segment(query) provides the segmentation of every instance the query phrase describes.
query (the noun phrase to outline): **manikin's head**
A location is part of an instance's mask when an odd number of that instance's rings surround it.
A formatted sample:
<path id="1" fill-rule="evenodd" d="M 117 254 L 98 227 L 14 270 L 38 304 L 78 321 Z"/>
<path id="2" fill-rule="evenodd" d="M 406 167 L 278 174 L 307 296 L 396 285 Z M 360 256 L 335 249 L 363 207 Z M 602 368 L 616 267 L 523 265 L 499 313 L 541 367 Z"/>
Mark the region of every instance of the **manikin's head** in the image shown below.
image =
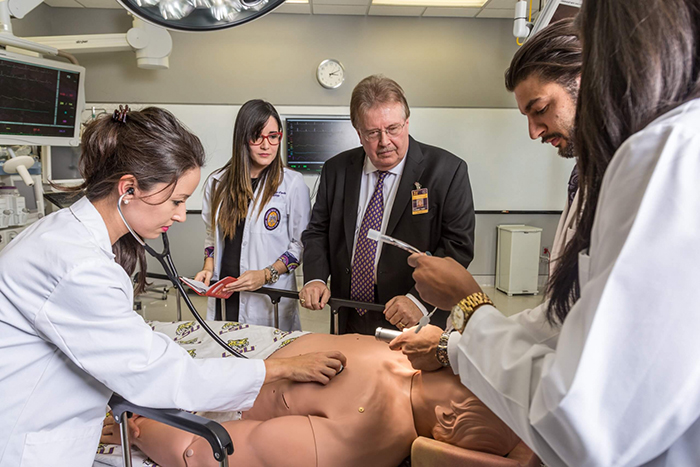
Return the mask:
<path id="1" fill-rule="evenodd" d="M 414 375 L 412 383 L 411 398 L 416 428 L 419 435 L 430 437 L 449 444 L 464 448 L 503 456 L 509 453 L 520 441 L 516 434 L 460 382 L 459 378 L 447 369 L 433 372 L 419 372 Z"/>
<path id="2" fill-rule="evenodd" d="M 543 144 L 550 144 L 557 147 L 560 155 L 567 158 L 574 157 L 573 140 L 577 98 L 579 89 L 582 61 L 582 48 L 572 19 L 565 19 L 552 24 L 532 37 L 515 54 L 505 75 L 506 86 L 509 91 L 514 92 L 519 109 L 527 118 L 530 137 L 534 139 L 541 139 Z"/>
<path id="3" fill-rule="evenodd" d="M 406 155 L 409 144 L 409 120 L 410 112 L 407 101 L 402 88 L 395 81 L 380 75 L 373 75 L 364 79 L 354 88 L 351 98 L 350 111 L 352 123 L 357 132 L 366 154 L 374 166 L 379 170 L 384 171 L 392 169 L 400 163 Z"/>

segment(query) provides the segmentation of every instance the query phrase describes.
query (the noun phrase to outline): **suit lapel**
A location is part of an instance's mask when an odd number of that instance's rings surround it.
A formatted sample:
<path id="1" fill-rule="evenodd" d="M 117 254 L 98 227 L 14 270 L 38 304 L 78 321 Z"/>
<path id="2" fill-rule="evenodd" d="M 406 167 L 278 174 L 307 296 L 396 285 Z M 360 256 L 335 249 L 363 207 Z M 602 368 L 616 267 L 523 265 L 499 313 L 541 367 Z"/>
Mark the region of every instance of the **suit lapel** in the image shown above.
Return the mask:
<path id="1" fill-rule="evenodd" d="M 364 157 L 364 151 L 360 149 L 360 157 L 352 157 L 347 167 L 345 174 L 344 213 L 343 219 L 345 231 L 345 235 L 349 257 L 352 258 L 352 251 L 355 233 L 359 198 Z"/>
<path id="2" fill-rule="evenodd" d="M 409 149 L 407 153 L 405 166 L 401 177 L 389 220 L 386 231 L 386 235 L 392 235 L 397 224 L 411 200 L 411 192 L 415 187 L 414 183 L 418 181 L 424 170 L 423 162 L 424 157 L 417 142 L 411 137 L 409 137 Z"/>

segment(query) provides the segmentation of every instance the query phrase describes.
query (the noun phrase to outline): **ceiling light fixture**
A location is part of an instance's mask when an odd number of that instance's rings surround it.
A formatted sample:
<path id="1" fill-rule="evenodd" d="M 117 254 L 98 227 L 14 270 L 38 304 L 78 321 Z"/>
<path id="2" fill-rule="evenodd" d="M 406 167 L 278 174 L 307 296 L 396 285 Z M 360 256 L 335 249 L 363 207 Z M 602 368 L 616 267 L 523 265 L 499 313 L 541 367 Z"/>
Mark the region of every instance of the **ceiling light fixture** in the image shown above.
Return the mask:
<path id="1" fill-rule="evenodd" d="M 239 25 L 251 21 L 268 13 L 282 4 L 285 0 L 118 0 L 121 5 L 136 16 L 147 22 L 173 30 L 193 32 L 194 31 L 211 31 L 223 29 Z"/>

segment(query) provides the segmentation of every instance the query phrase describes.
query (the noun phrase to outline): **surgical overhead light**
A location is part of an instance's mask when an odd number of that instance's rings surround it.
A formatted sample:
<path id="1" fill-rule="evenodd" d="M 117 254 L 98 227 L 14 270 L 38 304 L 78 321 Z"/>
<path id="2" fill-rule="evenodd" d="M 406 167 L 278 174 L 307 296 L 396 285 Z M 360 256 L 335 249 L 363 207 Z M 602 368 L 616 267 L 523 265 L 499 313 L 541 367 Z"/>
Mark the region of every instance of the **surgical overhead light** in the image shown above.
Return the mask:
<path id="1" fill-rule="evenodd" d="M 122 6 L 138 17 L 150 23 L 173 30 L 186 31 L 210 31 L 228 28 L 251 21 L 268 13 L 282 4 L 285 0 L 118 0 Z"/>

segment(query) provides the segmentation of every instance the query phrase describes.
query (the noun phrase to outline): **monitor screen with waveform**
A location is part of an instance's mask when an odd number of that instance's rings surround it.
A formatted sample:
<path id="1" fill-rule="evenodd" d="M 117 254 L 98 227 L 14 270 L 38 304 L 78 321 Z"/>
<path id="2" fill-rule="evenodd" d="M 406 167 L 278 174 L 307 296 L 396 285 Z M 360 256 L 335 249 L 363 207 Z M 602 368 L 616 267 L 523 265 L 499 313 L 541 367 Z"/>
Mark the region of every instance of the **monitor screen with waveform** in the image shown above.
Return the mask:
<path id="1" fill-rule="evenodd" d="M 324 163 L 332 157 L 346 150 L 360 146 L 360 140 L 348 117 L 333 117 L 294 118 L 286 117 L 286 136 L 287 164 L 290 168 L 304 172 L 320 172 Z"/>
<path id="2" fill-rule="evenodd" d="M 8 135 L 70 138 L 74 137 L 79 108 L 80 73 L 61 68 L 61 63 L 57 62 L 56 67 L 35 64 L 2 56 L 0 60 L 0 136 Z"/>

